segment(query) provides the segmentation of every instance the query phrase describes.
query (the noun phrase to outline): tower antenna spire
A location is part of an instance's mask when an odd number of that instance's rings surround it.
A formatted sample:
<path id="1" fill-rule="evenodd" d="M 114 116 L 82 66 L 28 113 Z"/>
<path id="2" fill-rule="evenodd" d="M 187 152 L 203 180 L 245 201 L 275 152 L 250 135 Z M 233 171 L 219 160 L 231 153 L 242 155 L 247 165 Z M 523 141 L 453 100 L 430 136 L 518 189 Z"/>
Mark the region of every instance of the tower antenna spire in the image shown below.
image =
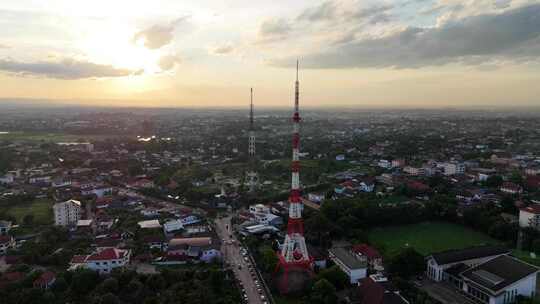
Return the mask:
<path id="1" fill-rule="evenodd" d="M 250 93 L 250 130 L 253 130 L 254 119 L 253 114 L 254 116 L 253 109 L 253 88 L 251 88 Z"/>
<path id="2" fill-rule="evenodd" d="M 253 87 L 250 90 L 250 118 L 248 146 L 249 162 L 249 170 L 247 174 L 247 180 L 249 187 L 249 192 L 253 193 L 256 190 L 258 182 L 258 175 L 256 171 L 256 156 L 255 139 L 254 120 L 254 116 L 253 93 Z"/>
<path id="3" fill-rule="evenodd" d="M 292 146 L 291 187 L 289 198 L 289 216 L 287 226 L 287 233 L 279 257 L 279 265 L 284 271 L 284 275 L 282 279 L 280 288 L 283 294 L 288 291 L 291 287 L 288 281 L 288 273 L 294 270 L 300 270 L 306 273 L 311 274 L 313 259 L 309 256 L 304 236 L 304 225 L 302 216 L 303 202 L 301 196 L 300 173 L 300 130 L 299 97 L 298 64 L 298 59 L 296 73 L 294 111 L 292 119 L 293 123 Z"/>
<path id="4" fill-rule="evenodd" d="M 298 82 L 298 75 L 299 65 L 299 61 L 297 58 L 296 65 L 296 82 Z"/>

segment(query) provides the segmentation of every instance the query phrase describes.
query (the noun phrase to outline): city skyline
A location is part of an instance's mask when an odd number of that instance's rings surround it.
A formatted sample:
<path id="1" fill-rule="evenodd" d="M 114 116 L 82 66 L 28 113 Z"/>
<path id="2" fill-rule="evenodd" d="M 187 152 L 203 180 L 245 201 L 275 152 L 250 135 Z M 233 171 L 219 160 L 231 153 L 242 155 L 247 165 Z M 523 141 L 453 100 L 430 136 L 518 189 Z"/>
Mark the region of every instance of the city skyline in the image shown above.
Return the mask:
<path id="1" fill-rule="evenodd" d="M 177 1 L 141 2 L 116 1 L 112 4 L 105 1 L 48 1 L 46 5 L 37 0 L 6 1 L 0 5 L 0 102 L 27 99 L 84 105 L 162 107 L 209 107 L 220 106 L 241 107 L 250 104 L 245 92 L 255 86 L 260 107 L 287 107 L 291 103 L 294 60 L 300 59 L 305 107 L 402 107 L 411 108 L 536 106 L 540 95 L 538 60 L 540 53 L 540 2 L 521 0 L 494 1 L 422 0 L 392 1 L 294 1 L 262 1 L 254 5 L 246 0 L 182 2 Z"/>

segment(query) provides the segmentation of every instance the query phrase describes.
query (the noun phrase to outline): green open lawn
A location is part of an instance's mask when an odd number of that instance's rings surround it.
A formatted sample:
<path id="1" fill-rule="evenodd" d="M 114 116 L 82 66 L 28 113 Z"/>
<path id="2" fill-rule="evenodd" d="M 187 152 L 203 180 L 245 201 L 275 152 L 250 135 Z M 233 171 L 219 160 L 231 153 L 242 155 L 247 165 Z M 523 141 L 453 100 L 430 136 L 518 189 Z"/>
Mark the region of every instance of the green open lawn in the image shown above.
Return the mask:
<path id="1" fill-rule="evenodd" d="M 536 256 L 534 259 L 529 252 L 517 250 L 513 250 L 512 253 L 512 255 L 520 259 L 521 260 L 533 265 L 538 266 L 540 267 L 540 256 Z"/>
<path id="2" fill-rule="evenodd" d="M 49 199 L 37 199 L 29 203 L 23 203 L 16 205 L 7 207 L 7 214 L 12 216 L 16 218 L 18 224 L 22 224 L 23 219 L 26 215 L 30 214 L 34 215 L 34 224 L 37 225 L 51 224 L 53 221 L 53 213 L 52 209 L 53 201 Z"/>
<path id="3" fill-rule="evenodd" d="M 370 242 L 383 251 L 385 256 L 390 257 L 396 254 L 403 248 L 412 247 L 422 254 L 427 255 L 434 252 L 442 251 L 452 249 L 459 249 L 475 245 L 490 244 L 496 244 L 500 242 L 484 234 L 465 227 L 460 225 L 443 222 L 424 222 L 418 224 L 380 228 L 372 229 L 369 233 L 369 238 Z"/>

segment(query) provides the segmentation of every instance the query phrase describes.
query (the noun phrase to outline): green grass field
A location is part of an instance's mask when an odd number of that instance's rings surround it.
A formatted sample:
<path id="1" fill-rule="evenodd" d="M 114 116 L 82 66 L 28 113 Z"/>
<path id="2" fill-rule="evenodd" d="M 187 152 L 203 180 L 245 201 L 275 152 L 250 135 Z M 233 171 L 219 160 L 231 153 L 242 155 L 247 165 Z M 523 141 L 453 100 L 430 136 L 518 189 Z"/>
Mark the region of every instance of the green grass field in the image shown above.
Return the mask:
<path id="1" fill-rule="evenodd" d="M 383 251 L 385 256 L 390 257 L 398 253 L 402 248 L 411 247 L 415 248 L 421 254 L 426 255 L 435 252 L 453 249 L 459 249 L 475 245 L 490 244 L 496 244 L 500 242 L 484 234 L 456 224 L 441 222 L 426 222 L 417 224 L 372 229 L 369 233 L 369 238 L 370 242 Z"/>
<path id="2" fill-rule="evenodd" d="M 513 250 L 512 253 L 512 255 L 520 259 L 521 260 L 533 265 L 538 266 L 540 267 L 540 256 L 538 256 L 535 258 L 531 257 L 531 256 L 530 252 L 523 251 L 517 250 Z"/>
<path id="3" fill-rule="evenodd" d="M 23 219 L 26 215 L 31 214 L 34 216 L 34 224 L 37 225 L 51 224 L 53 221 L 53 213 L 52 208 L 53 202 L 49 199 L 37 199 L 30 203 L 23 203 L 18 205 L 7 207 L 7 214 L 12 216 L 16 218 L 18 224 L 22 223 Z"/>

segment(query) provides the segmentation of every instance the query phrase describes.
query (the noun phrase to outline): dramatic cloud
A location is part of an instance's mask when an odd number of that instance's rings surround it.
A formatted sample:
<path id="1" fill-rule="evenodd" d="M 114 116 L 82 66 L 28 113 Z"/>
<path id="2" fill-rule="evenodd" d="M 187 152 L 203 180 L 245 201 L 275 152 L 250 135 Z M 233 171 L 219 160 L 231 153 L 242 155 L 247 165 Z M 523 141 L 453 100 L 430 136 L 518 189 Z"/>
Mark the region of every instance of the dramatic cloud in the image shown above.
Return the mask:
<path id="1" fill-rule="evenodd" d="M 268 19 L 261 23 L 258 33 L 258 38 L 259 42 L 270 42 L 286 38 L 292 29 L 290 24 L 288 20 L 283 18 L 271 18 L 273 19 Z"/>
<path id="2" fill-rule="evenodd" d="M 298 17 L 299 20 L 317 21 L 322 20 L 327 20 L 332 19 L 336 17 L 337 11 L 336 3 L 331 1 L 327 1 L 315 7 L 309 8 L 303 11 Z"/>
<path id="3" fill-rule="evenodd" d="M 158 63 L 158 64 L 162 71 L 165 71 L 173 69 L 176 65 L 181 63 L 182 62 L 182 58 L 178 55 L 166 55 L 161 57 Z"/>
<path id="4" fill-rule="evenodd" d="M 410 27 L 404 30 L 382 37 L 357 41 L 340 45 L 322 52 L 314 53 L 303 56 L 303 66 L 314 68 L 388 67 L 410 68 L 459 62 L 467 64 L 477 64 L 497 58 L 516 61 L 540 58 L 540 4 L 536 4 L 505 11 L 500 14 L 488 14 L 469 17 L 446 23 L 439 27 L 427 28 Z M 275 61 L 274 65 L 287 66 L 292 65 L 294 61 L 292 57 Z"/>
<path id="5" fill-rule="evenodd" d="M 217 55 L 224 55 L 229 54 L 234 52 L 234 48 L 231 44 L 227 44 L 225 45 L 217 46 L 212 48 L 210 51 L 210 53 Z"/>
<path id="6" fill-rule="evenodd" d="M 183 22 L 189 18 L 187 17 L 182 17 L 166 25 L 154 25 L 141 31 L 136 33 L 132 39 L 134 43 L 141 41 L 144 43 L 144 46 L 150 49 L 158 49 L 172 42 L 174 35 L 175 28 L 178 24 Z"/>
<path id="7" fill-rule="evenodd" d="M 353 10 L 347 12 L 346 16 L 355 20 L 365 20 L 370 23 L 376 24 L 377 23 L 387 22 L 391 20 L 391 16 L 390 12 L 395 6 L 388 4 L 382 4 L 380 5 L 376 5 L 368 7 L 360 7 Z"/>
<path id="8" fill-rule="evenodd" d="M 142 73 L 142 71 L 134 71 L 126 69 L 118 69 L 108 65 L 102 65 L 84 61 L 80 61 L 73 59 L 66 59 L 56 62 L 50 62 L 46 61 L 29 63 L 15 61 L 7 59 L 0 59 L 0 71 L 6 72 L 22 76 L 32 75 L 37 76 L 42 76 L 50 78 L 65 79 L 101 78 L 104 77 L 122 77 Z"/>

